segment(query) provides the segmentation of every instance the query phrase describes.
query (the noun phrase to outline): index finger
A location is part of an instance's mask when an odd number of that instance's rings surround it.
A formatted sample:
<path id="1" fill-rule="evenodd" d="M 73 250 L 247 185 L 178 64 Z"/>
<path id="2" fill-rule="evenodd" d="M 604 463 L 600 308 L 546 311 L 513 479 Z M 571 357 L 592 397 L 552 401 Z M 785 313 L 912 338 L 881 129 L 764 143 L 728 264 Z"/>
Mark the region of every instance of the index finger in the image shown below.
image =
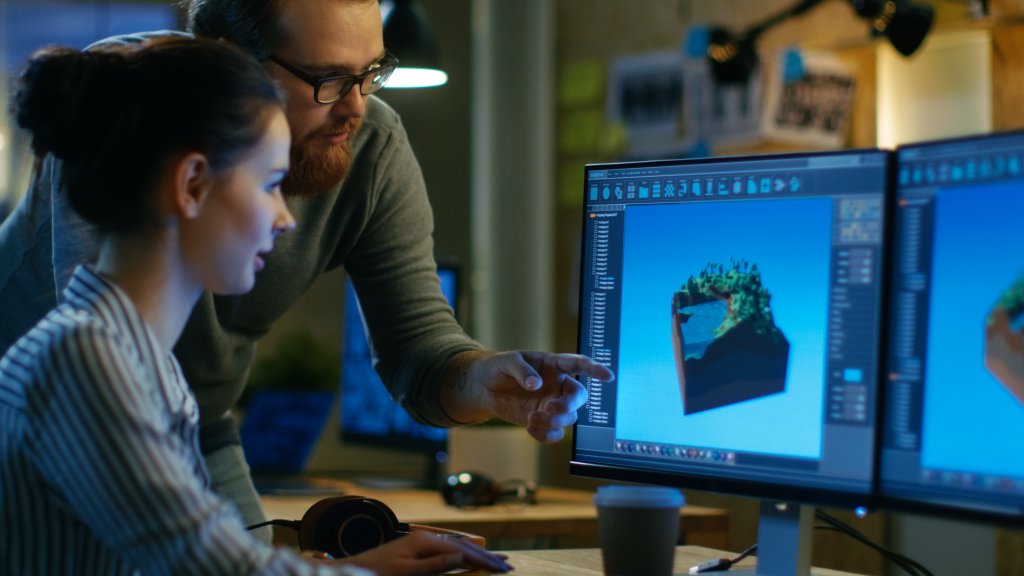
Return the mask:
<path id="1" fill-rule="evenodd" d="M 586 356 L 578 354 L 551 354 L 547 361 L 554 360 L 555 366 L 562 372 L 566 374 L 587 376 L 605 382 L 613 380 L 614 376 L 613 372 L 606 366 Z"/>

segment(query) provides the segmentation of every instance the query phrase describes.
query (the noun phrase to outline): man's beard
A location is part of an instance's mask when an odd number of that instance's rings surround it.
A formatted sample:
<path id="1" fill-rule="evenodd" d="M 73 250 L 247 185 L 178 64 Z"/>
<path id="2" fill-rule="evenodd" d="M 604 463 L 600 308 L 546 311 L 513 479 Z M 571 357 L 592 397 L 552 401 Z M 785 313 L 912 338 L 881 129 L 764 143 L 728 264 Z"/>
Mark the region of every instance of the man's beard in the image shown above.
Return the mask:
<path id="1" fill-rule="evenodd" d="M 341 130 L 336 126 L 320 128 L 308 134 L 300 141 L 292 145 L 290 152 L 290 165 L 289 170 L 282 182 L 282 191 L 285 196 L 312 198 L 324 194 L 341 182 L 347 173 L 351 163 L 351 143 L 357 129 L 362 122 L 357 119 L 349 119 L 343 126 L 348 132 L 348 137 L 339 144 L 325 144 L 327 135 L 337 133 Z"/>

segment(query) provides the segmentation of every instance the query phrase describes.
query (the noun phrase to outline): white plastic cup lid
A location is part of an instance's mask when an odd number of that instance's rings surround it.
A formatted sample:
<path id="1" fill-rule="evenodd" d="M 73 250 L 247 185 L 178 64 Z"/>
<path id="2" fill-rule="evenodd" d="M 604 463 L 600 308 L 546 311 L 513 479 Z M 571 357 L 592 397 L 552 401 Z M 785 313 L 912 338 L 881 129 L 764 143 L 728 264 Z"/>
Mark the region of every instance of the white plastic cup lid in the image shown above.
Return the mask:
<path id="1" fill-rule="evenodd" d="M 610 485 L 608 486 L 599 486 L 594 497 L 594 504 L 600 507 L 665 508 L 672 507 L 679 508 L 685 504 L 683 495 L 678 489 L 654 486 L 638 486 Z"/>

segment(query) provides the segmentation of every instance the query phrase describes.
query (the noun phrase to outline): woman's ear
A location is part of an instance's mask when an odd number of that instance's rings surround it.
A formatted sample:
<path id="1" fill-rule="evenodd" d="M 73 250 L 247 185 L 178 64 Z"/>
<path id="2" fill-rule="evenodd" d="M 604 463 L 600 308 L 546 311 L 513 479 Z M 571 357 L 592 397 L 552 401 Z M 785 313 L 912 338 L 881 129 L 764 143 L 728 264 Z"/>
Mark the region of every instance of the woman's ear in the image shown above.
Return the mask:
<path id="1" fill-rule="evenodd" d="M 201 210 L 213 187 L 213 177 L 212 170 L 205 155 L 197 153 L 190 153 L 180 158 L 174 169 L 174 194 L 175 212 L 183 218 L 193 219 L 199 216 Z"/>

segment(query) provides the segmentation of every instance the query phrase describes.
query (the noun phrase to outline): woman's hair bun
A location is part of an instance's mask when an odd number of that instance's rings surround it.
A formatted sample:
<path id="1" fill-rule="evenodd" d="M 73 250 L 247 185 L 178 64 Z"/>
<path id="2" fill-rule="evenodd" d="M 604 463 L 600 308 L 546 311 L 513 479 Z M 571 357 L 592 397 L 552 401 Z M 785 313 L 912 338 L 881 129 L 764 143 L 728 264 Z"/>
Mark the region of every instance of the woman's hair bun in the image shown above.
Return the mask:
<path id="1" fill-rule="evenodd" d="M 99 110 L 117 104 L 109 100 L 109 95 L 119 93 L 115 90 L 95 90 L 97 83 L 105 83 L 111 89 L 122 80 L 127 68 L 125 56 L 111 51 L 96 53 L 85 52 L 74 49 L 53 47 L 41 49 L 31 56 L 17 82 L 14 98 L 17 124 L 31 133 L 31 146 L 34 153 L 40 156 L 51 153 L 63 160 L 75 160 L 90 143 L 90 132 L 104 128 L 95 124 L 95 119 L 105 116 Z M 100 94 L 108 95 L 106 99 L 96 98 Z"/>
<path id="2" fill-rule="evenodd" d="M 169 161 L 188 153 L 203 154 L 215 173 L 235 165 L 263 136 L 272 111 L 282 109 L 282 98 L 261 64 L 236 48 L 215 41 L 172 35 L 125 42 L 116 39 L 92 46 L 86 53 L 66 48 L 50 48 L 34 53 L 15 87 L 14 102 L 17 123 L 30 132 L 37 173 L 48 153 L 59 161 L 60 186 L 79 215 L 106 232 L 140 232 L 161 223 L 156 205 L 157 189 Z"/>

